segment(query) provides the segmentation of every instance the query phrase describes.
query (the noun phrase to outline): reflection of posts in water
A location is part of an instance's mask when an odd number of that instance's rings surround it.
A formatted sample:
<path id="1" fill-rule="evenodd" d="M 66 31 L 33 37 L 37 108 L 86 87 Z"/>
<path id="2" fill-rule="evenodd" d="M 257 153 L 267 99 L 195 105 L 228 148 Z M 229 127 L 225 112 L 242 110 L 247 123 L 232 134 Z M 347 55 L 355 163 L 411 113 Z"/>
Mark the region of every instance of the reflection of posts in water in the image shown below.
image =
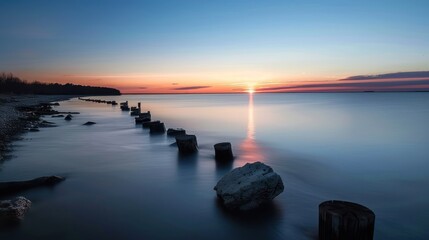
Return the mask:
<path id="1" fill-rule="evenodd" d="M 248 114 L 247 133 L 246 139 L 244 140 L 240 146 L 242 153 L 239 159 L 240 160 L 244 160 L 242 161 L 247 162 L 264 161 L 263 157 L 262 152 L 260 148 L 257 144 L 255 140 L 255 134 L 254 111 L 254 96 L 253 94 L 249 94 Z"/>

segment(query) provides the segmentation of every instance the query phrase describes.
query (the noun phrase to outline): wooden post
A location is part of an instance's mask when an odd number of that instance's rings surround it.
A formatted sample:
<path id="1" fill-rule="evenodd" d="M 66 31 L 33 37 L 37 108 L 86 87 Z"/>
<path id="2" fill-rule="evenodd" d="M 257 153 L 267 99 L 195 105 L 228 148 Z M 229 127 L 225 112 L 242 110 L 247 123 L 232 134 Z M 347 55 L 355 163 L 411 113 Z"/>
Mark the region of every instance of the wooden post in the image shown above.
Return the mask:
<path id="1" fill-rule="evenodd" d="M 150 125 L 150 133 L 153 134 L 158 134 L 165 133 L 165 126 L 163 122 L 152 122 L 154 123 Z"/>
<path id="2" fill-rule="evenodd" d="M 187 154 L 196 152 L 198 149 L 197 139 L 195 135 L 191 135 L 183 134 L 185 135 L 180 135 L 176 136 L 176 143 L 181 154 Z"/>
<path id="3" fill-rule="evenodd" d="M 167 135 L 169 136 L 173 136 L 184 135 L 186 134 L 186 130 L 182 129 L 183 128 L 179 128 L 173 129 L 174 128 L 169 128 L 167 131 Z"/>
<path id="4" fill-rule="evenodd" d="M 333 200 L 324 202 L 319 205 L 319 240 L 372 240 L 374 231 L 375 215 L 371 210 L 364 206 L 355 203 L 335 200 Z"/>
<path id="5" fill-rule="evenodd" d="M 154 121 L 144 122 L 142 124 L 142 128 L 151 128 L 149 127 L 154 124 L 158 124 L 161 122 L 157 120 L 158 121 Z"/>
<path id="6" fill-rule="evenodd" d="M 215 156 L 216 160 L 219 160 L 228 161 L 233 159 L 233 155 L 232 150 L 231 143 L 227 142 L 221 142 L 223 143 L 218 143 L 214 145 L 215 152 Z"/>

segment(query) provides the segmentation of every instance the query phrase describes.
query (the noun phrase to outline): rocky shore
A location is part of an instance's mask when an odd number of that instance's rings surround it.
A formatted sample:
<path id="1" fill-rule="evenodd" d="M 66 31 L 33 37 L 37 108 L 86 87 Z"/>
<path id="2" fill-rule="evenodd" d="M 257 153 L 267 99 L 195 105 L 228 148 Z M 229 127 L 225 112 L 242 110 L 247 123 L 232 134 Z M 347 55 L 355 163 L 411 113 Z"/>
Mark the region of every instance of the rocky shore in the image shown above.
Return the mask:
<path id="1" fill-rule="evenodd" d="M 26 117 L 24 112 L 19 110 L 25 107 L 29 107 L 38 105 L 41 103 L 45 103 L 61 101 L 69 99 L 76 96 L 64 95 L 0 95 L 0 162 L 4 160 L 5 156 L 9 149 L 11 141 L 17 138 L 28 126 L 30 121 Z"/>

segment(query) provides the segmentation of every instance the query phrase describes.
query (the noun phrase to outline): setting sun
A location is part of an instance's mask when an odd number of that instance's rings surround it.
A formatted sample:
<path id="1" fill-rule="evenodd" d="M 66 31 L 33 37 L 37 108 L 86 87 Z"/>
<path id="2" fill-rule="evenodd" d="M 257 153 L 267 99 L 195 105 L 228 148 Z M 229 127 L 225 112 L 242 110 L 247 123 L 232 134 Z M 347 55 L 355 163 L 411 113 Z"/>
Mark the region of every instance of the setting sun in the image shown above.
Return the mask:
<path id="1" fill-rule="evenodd" d="M 249 84 L 246 92 L 250 94 L 253 94 L 255 92 L 254 85 L 255 84 Z"/>

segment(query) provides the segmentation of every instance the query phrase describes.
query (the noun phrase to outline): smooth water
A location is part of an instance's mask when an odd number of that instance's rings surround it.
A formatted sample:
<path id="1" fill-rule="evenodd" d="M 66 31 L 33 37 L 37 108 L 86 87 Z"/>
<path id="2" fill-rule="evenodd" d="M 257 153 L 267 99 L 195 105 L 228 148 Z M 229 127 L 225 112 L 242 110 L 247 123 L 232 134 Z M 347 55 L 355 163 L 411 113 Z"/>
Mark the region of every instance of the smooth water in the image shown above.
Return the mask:
<path id="1" fill-rule="evenodd" d="M 153 120 L 163 120 L 167 127 L 180 127 L 197 136 L 200 149 L 196 156 L 184 158 L 178 155 L 176 147 L 170 145 L 175 139 L 162 135 L 151 136 L 148 131 L 135 124 L 133 118 L 116 107 L 100 103 L 85 102 L 74 99 L 62 103 L 58 111 L 80 111 L 71 122 L 47 117 L 48 121 L 56 122 L 59 126 L 24 135 L 24 140 L 15 143 L 14 157 L 1 165 L 0 181 L 20 180 L 47 175 L 63 175 L 68 179 L 53 188 L 34 189 L 20 194 L 33 201 L 33 206 L 19 226 L 0 229 L 0 239 L 271 239 L 317 239 L 318 227 L 318 204 L 326 200 L 339 199 L 361 203 L 376 213 L 375 239 L 429 239 L 429 190 L 429 93 L 352 93 L 318 94 L 193 95 L 128 95 L 98 98 L 119 101 L 129 100 L 131 107 L 142 101 L 142 111 L 151 110 Z M 255 161 L 261 161 L 271 166 L 282 177 L 286 190 L 271 203 L 259 211 L 243 215 L 234 214 L 224 210 L 218 203 L 213 187 L 222 176 L 233 168 Z M 231 141 L 236 158 L 232 165 L 217 165 L 214 159 L 213 143 Z M 87 121 L 97 122 L 92 126 L 81 126 Z"/>

